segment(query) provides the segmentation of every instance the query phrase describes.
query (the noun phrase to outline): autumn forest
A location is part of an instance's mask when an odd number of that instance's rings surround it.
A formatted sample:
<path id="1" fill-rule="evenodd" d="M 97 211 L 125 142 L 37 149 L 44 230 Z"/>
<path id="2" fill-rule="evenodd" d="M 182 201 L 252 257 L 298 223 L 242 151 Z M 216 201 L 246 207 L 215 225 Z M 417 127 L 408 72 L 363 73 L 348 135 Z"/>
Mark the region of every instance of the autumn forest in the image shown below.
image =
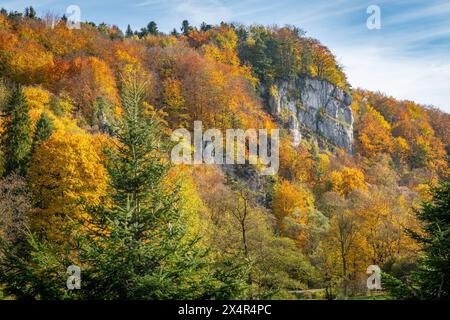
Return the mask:
<path id="1" fill-rule="evenodd" d="M 105 299 L 138 300 L 179 299 L 436 299 L 450 298 L 450 184 L 449 179 L 450 115 L 437 108 L 350 86 L 343 68 L 328 47 L 298 27 L 228 24 L 193 26 L 186 19 L 170 33 L 161 33 L 153 20 L 140 30 L 124 29 L 104 23 L 82 22 L 79 28 L 69 28 L 66 17 L 49 14 L 39 17 L 31 6 L 23 12 L 0 10 L 0 299 Z M 192 132 L 195 121 L 202 121 L 204 129 L 279 129 L 279 169 L 276 175 L 260 175 L 261 165 L 177 164 L 171 163 L 172 132 L 180 127 Z M 327 106 L 316 111 L 317 127 L 304 124 L 310 111 L 305 96 L 313 102 L 311 87 L 301 85 L 305 80 L 322 88 L 331 88 L 339 110 L 349 109 L 348 114 L 331 117 Z M 380 266 L 382 288 L 367 288 L 368 266 Z M 293 144 L 292 121 L 299 119 L 295 127 L 301 138 Z M 351 147 L 345 148 L 335 141 L 351 138 Z M 81 283 L 67 281 L 80 271 Z M 281 110 L 271 108 L 279 99 Z"/>

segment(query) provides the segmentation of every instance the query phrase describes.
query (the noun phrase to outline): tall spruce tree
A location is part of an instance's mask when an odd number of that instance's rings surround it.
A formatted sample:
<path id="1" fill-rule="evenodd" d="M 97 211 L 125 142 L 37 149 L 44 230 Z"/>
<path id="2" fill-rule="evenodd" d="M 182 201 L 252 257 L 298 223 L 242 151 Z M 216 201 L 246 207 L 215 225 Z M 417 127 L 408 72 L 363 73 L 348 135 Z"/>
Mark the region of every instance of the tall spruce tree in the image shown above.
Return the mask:
<path id="1" fill-rule="evenodd" d="M 15 86 L 12 91 L 5 109 L 6 115 L 5 133 L 3 138 L 2 145 L 4 156 L 4 175 L 6 176 L 14 172 L 25 177 L 27 170 L 32 141 L 31 136 L 31 121 L 29 115 L 29 108 L 24 95 L 20 86 Z"/>
<path id="2" fill-rule="evenodd" d="M 54 127 L 53 122 L 46 112 L 43 112 L 40 117 L 36 125 L 36 130 L 35 134 L 33 138 L 33 150 L 36 145 L 46 141 L 50 138 L 54 130 Z"/>
<path id="3" fill-rule="evenodd" d="M 91 208 L 92 224 L 97 226 L 89 232 L 88 237 L 81 237 L 82 251 L 80 258 L 87 266 L 83 271 L 83 298 L 127 299 L 222 298 L 238 297 L 245 283 L 240 278 L 240 268 L 231 268 L 231 272 L 209 272 L 207 252 L 197 247 L 198 238 L 188 238 L 178 183 L 167 184 L 167 176 L 170 165 L 167 156 L 169 145 L 164 142 L 160 125 L 156 117 L 150 118 L 146 115 L 143 100 L 145 84 L 138 81 L 136 77 L 131 77 L 124 82 L 122 98 L 124 114 L 115 131 L 117 142 L 116 147 L 108 151 L 108 169 L 113 203 L 109 206 L 102 206 Z"/>
<path id="4" fill-rule="evenodd" d="M 35 9 L 31 6 L 30 7 L 26 7 L 25 10 L 25 16 L 33 19 L 36 18 L 36 13 Z"/>
<path id="5" fill-rule="evenodd" d="M 130 25 L 128 23 L 127 28 L 125 34 L 126 37 L 129 38 L 133 36 L 133 30 L 132 30 Z"/>
<path id="6" fill-rule="evenodd" d="M 182 23 L 181 30 L 184 35 L 187 36 L 189 35 L 189 31 L 190 33 L 193 29 L 188 20 L 183 20 Z"/>
<path id="7" fill-rule="evenodd" d="M 416 211 L 417 217 L 422 223 L 422 232 L 416 232 L 408 229 L 408 234 L 422 246 L 422 253 L 417 270 L 413 271 L 404 281 L 395 278 L 389 275 L 385 275 L 383 281 L 384 285 L 396 299 L 450 299 L 450 178 L 445 178 L 438 187 L 432 189 L 432 200 L 423 203 L 421 209 Z"/>
<path id="8" fill-rule="evenodd" d="M 417 213 L 417 217 L 423 224 L 423 234 L 412 231 L 409 232 L 411 236 L 419 242 L 423 247 L 423 257 L 419 262 L 419 267 L 414 276 L 420 289 L 421 297 L 428 299 L 450 299 L 450 179 L 448 178 L 437 187 L 432 190 L 432 200 L 424 203 L 421 209 Z"/>
<path id="9" fill-rule="evenodd" d="M 159 31 L 157 25 L 155 21 L 150 21 L 147 26 L 148 33 L 152 35 L 156 35 L 155 36 L 159 34 Z"/>

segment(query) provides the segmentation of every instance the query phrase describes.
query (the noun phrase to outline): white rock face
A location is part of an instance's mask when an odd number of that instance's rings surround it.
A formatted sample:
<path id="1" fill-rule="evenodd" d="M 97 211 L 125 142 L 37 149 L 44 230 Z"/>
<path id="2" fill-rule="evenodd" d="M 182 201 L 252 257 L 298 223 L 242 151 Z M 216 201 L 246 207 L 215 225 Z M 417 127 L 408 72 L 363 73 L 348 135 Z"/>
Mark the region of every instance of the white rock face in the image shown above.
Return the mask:
<path id="1" fill-rule="evenodd" d="M 347 93 L 325 80 L 306 78 L 299 78 L 295 81 L 289 82 L 284 81 L 279 83 L 275 86 L 275 90 L 269 90 L 269 104 L 273 115 L 285 120 L 294 137 L 300 137 L 300 130 L 302 126 L 306 127 L 324 138 L 332 144 L 348 151 L 352 153 L 353 135 L 353 116 L 350 106 L 352 102 L 352 97 Z"/>

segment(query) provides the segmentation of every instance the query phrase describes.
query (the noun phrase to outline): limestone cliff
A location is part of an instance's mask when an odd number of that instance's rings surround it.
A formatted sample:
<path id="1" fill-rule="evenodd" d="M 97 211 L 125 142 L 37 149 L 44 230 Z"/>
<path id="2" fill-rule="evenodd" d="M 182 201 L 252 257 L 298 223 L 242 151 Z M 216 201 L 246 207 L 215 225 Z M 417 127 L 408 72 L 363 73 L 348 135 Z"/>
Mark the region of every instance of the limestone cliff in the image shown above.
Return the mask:
<path id="1" fill-rule="evenodd" d="M 300 139 L 301 131 L 308 130 L 316 134 L 319 138 L 325 140 L 333 145 L 352 152 L 353 134 L 353 118 L 350 106 L 352 99 L 351 95 L 327 81 L 323 80 L 300 77 L 296 80 L 291 82 L 283 81 L 267 89 L 266 93 L 269 98 L 269 104 L 271 113 L 287 125 L 294 135 L 294 139 Z"/>

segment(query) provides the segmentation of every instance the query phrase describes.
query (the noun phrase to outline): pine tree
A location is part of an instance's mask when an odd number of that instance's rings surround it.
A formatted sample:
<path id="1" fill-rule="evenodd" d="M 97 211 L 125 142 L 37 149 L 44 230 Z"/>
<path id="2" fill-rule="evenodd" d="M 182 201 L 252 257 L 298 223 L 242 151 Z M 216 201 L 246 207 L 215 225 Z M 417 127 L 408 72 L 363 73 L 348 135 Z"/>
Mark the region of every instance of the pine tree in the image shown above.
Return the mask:
<path id="1" fill-rule="evenodd" d="M 148 23 L 147 28 L 148 33 L 152 35 L 158 35 L 159 33 L 157 25 L 155 21 L 152 21 Z"/>
<path id="2" fill-rule="evenodd" d="M 53 122 L 46 112 L 43 112 L 40 117 L 36 125 L 36 129 L 35 133 L 33 137 L 31 149 L 30 153 L 30 157 L 32 157 L 35 151 L 37 146 L 48 140 L 51 136 L 54 130 L 54 126 Z"/>
<path id="3" fill-rule="evenodd" d="M 208 24 L 204 23 L 206 22 L 201 22 L 203 23 L 200 26 L 200 30 L 204 32 L 208 31 L 208 30 L 212 29 L 212 25 Z"/>
<path id="4" fill-rule="evenodd" d="M 40 117 L 36 125 L 36 132 L 33 138 L 33 146 L 40 143 L 44 142 L 50 138 L 54 130 L 54 127 L 53 122 L 46 112 L 43 112 Z"/>
<path id="5" fill-rule="evenodd" d="M 35 9 L 31 6 L 30 7 L 26 7 L 25 10 L 25 16 L 30 18 L 32 19 L 36 18 L 36 13 Z"/>
<path id="6" fill-rule="evenodd" d="M 117 147 L 108 152 L 108 167 L 113 205 L 91 208 L 92 224 L 96 226 L 87 236 L 81 238 L 82 248 L 81 260 L 90 264 L 83 272 L 84 298 L 154 299 L 232 297 L 237 295 L 244 284 L 239 277 L 230 277 L 237 269 L 227 272 L 212 273 L 208 271 L 206 255 L 206 251 L 197 248 L 198 238 L 189 239 L 186 235 L 186 225 L 181 206 L 180 190 L 178 184 L 167 186 L 167 176 L 170 165 L 167 159 L 168 144 L 164 142 L 159 122 L 156 118 L 150 118 L 144 114 L 145 110 L 143 100 L 145 85 L 132 77 L 125 82 L 122 98 L 125 113 L 115 132 L 118 143 Z"/>
<path id="7" fill-rule="evenodd" d="M 395 298 L 404 299 L 450 299 L 450 280 L 449 276 L 450 272 L 450 179 L 447 178 L 442 181 L 440 186 L 432 189 L 432 200 L 423 203 L 421 209 L 416 211 L 417 217 L 422 223 L 422 232 L 419 233 L 408 229 L 408 234 L 419 243 L 422 245 L 422 257 L 419 261 L 418 268 L 409 275 L 405 281 L 400 280 L 388 275 L 383 276 L 383 283 Z"/>
<path id="8" fill-rule="evenodd" d="M 15 172 L 23 176 L 26 174 L 31 147 L 31 135 L 30 131 L 31 125 L 31 121 L 29 115 L 29 108 L 24 95 L 20 86 L 16 86 L 12 91 L 8 102 L 5 109 L 7 118 L 5 128 L 5 132 L 2 144 L 4 155 L 4 175 L 6 176 L 14 172 Z"/>
<path id="9" fill-rule="evenodd" d="M 192 30 L 192 28 L 189 23 L 188 20 L 183 20 L 181 29 L 182 33 L 186 36 L 188 36 L 190 31 Z"/>
<path id="10" fill-rule="evenodd" d="M 450 299 L 450 280 L 449 276 L 450 272 L 450 179 L 446 178 L 441 185 L 432 191 L 433 199 L 429 202 L 425 202 L 422 207 L 417 213 L 417 217 L 423 224 L 424 235 L 409 230 L 410 235 L 422 245 L 424 257 L 419 262 L 419 267 L 415 274 L 420 290 L 421 295 L 427 299 Z"/>
<path id="11" fill-rule="evenodd" d="M 129 38 L 133 36 L 133 32 L 130 25 L 128 23 L 127 27 L 126 32 L 125 34 L 127 38 Z"/>

